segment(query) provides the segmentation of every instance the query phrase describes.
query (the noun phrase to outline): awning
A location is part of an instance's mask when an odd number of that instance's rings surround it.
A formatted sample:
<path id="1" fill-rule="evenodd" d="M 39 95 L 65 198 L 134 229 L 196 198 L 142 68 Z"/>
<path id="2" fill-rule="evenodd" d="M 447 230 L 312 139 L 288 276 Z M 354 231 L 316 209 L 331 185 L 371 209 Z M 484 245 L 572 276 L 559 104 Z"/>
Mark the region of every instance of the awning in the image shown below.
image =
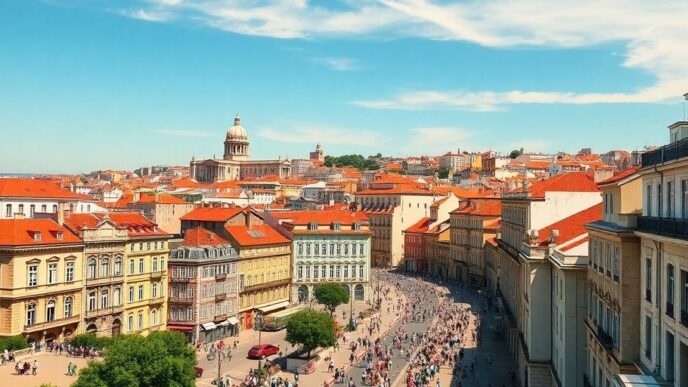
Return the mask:
<path id="1" fill-rule="evenodd" d="M 172 324 L 168 324 L 167 327 L 168 330 L 187 331 L 192 331 L 194 328 L 194 326 L 178 325 Z"/>
<path id="2" fill-rule="evenodd" d="M 225 326 L 229 325 L 229 322 L 226 320 L 221 322 L 215 325 L 219 327 L 221 326 Z"/>
<path id="3" fill-rule="evenodd" d="M 256 309 L 260 312 L 264 314 L 272 311 L 286 307 L 289 305 L 289 301 L 285 301 L 278 303 L 258 308 Z"/>
<path id="4" fill-rule="evenodd" d="M 233 317 L 231 317 L 227 320 L 231 325 L 235 325 L 239 324 L 239 320 L 235 317 L 231 316 Z"/>
<path id="5" fill-rule="evenodd" d="M 207 323 L 203 323 L 201 324 L 202 328 L 206 331 L 211 330 L 216 328 L 216 326 L 213 322 L 209 322 Z"/>

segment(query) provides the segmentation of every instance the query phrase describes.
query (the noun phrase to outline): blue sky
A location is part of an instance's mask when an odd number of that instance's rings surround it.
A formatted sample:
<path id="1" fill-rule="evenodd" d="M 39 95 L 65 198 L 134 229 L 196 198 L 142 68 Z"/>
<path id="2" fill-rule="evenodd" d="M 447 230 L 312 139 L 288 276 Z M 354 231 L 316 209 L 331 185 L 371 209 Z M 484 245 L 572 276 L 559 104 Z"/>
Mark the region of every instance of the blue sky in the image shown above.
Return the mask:
<path id="1" fill-rule="evenodd" d="M 305 157 L 319 140 L 328 154 L 348 153 L 406 155 L 437 154 L 456 149 L 508 151 L 522 146 L 531 151 L 575 151 L 586 146 L 600 153 L 612 149 L 637 149 L 647 144 L 667 143 L 667 125 L 683 118 L 682 95 L 688 91 L 688 53 L 685 49 L 687 2 L 664 1 L 660 7 L 642 0 L 571 2 L 536 0 L 517 3 L 505 1 L 370 0 L 318 1 L 294 0 L 133 0 L 110 2 L 95 0 L 0 1 L 0 133 L 4 145 L 0 157 L 0 172 L 81 172 L 103 168 L 131 169 L 149 164 L 187 164 L 193 154 L 199 159 L 221 154 L 224 134 L 238 112 L 251 140 L 251 158 Z"/>

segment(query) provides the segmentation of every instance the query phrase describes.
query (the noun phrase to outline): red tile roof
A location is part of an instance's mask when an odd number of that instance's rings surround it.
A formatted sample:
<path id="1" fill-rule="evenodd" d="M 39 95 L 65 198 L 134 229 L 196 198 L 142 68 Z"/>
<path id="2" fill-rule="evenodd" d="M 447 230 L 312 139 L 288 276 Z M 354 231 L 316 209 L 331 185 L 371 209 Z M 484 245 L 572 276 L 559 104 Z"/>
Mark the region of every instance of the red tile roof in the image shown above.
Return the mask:
<path id="1" fill-rule="evenodd" d="M 239 224 L 225 225 L 225 229 L 233 239 L 235 241 L 242 247 L 247 247 L 267 245 L 290 243 L 289 239 L 283 236 L 270 226 L 265 224 L 259 225 L 254 225 L 250 228 L 245 225 Z"/>
<path id="2" fill-rule="evenodd" d="M 417 222 L 405 230 L 403 230 L 407 233 L 423 233 L 427 231 L 429 227 L 429 226 L 432 222 L 432 219 L 428 217 L 424 217 Z"/>
<path id="3" fill-rule="evenodd" d="M 223 222 L 232 218 L 247 209 L 243 207 L 201 207 L 195 209 L 180 218 L 181 220 L 198 221 Z"/>
<path id="4" fill-rule="evenodd" d="M 154 223 L 145 218 L 140 212 L 134 211 L 129 212 L 115 212 L 103 213 L 81 214 L 70 214 L 65 217 L 65 223 L 68 227 L 76 232 L 80 232 L 83 229 L 90 229 L 95 228 L 97 224 L 107 219 L 118 227 L 127 229 L 129 238 L 140 237 L 144 237 L 167 236 L 168 234 L 162 230 Z"/>
<path id="5" fill-rule="evenodd" d="M 31 246 L 50 245 L 73 244 L 78 244 L 82 242 L 79 237 L 63 226 L 61 226 L 51 219 L 26 219 L 4 219 L 0 220 L 0 246 Z M 57 239 L 60 232 L 63 239 Z M 39 233 L 40 238 L 36 237 Z"/>
<path id="6" fill-rule="evenodd" d="M 52 199 L 77 200 L 85 200 L 92 201 L 93 199 L 85 195 L 78 194 L 59 187 L 55 184 L 36 179 L 16 178 L 0 178 L 0 197 L 14 197 L 29 198 Z"/>
<path id="7" fill-rule="evenodd" d="M 561 245 L 575 238 L 588 233 L 585 227 L 585 224 L 602 219 L 603 213 L 603 203 L 598 204 L 559 221 L 539 230 L 539 235 L 538 242 L 540 246 L 545 246 L 549 244 L 548 240 L 552 230 L 558 230 L 559 234 L 554 244 Z"/>
<path id="8" fill-rule="evenodd" d="M 227 245 L 228 242 L 211 231 L 201 227 L 197 227 L 186 230 L 182 246 L 191 247 L 212 246 L 216 246 Z"/>
<path id="9" fill-rule="evenodd" d="M 296 225 L 307 225 L 311 222 L 315 222 L 319 224 L 329 224 L 336 222 L 343 224 L 351 224 L 355 222 L 363 223 L 368 221 L 367 215 L 361 211 L 351 212 L 353 211 L 339 210 L 333 210 L 307 211 L 300 211 L 278 212 L 271 214 L 277 218 L 286 220 L 286 222 Z"/>
<path id="10" fill-rule="evenodd" d="M 491 200 L 486 204 L 482 207 L 475 210 L 471 212 L 471 215 L 488 216 L 501 216 L 501 200 Z"/>
<path id="11" fill-rule="evenodd" d="M 172 195 L 161 193 L 156 195 L 152 193 L 141 193 L 138 203 L 145 203 L 168 204 L 190 204 L 190 203 L 182 199 Z"/>
<path id="12" fill-rule="evenodd" d="M 602 181 L 598 182 L 598 185 L 604 185 L 608 184 L 615 183 L 627 177 L 632 175 L 637 172 L 640 167 L 641 166 L 637 165 L 627 169 L 609 178 Z"/>
<path id="13" fill-rule="evenodd" d="M 560 174 L 532 185 L 526 190 L 534 197 L 544 198 L 546 192 L 599 192 L 599 189 L 590 174 L 583 172 L 569 172 Z"/>

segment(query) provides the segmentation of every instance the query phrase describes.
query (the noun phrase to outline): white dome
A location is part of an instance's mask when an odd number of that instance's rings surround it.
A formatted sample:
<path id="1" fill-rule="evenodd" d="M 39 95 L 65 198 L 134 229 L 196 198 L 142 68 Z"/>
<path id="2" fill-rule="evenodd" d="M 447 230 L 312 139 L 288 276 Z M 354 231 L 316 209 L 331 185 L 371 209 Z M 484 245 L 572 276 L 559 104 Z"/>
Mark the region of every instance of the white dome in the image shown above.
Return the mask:
<path id="1" fill-rule="evenodd" d="M 248 139 L 246 130 L 240 125 L 240 118 L 238 114 L 234 120 L 234 124 L 228 129 L 227 134 L 227 140 L 242 140 L 246 141 Z"/>

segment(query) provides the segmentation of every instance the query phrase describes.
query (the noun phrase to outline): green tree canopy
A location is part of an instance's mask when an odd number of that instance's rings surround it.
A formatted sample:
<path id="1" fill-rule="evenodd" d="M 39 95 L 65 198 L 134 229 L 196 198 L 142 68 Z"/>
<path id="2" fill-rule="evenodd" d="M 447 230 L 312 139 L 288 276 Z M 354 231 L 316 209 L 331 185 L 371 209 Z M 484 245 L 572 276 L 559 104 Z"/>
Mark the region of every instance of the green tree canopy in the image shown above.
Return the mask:
<path id="1" fill-rule="evenodd" d="M 511 151 L 509 157 L 512 159 L 514 159 L 521 155 L 523 152 L 523 148 L 519 148 L 521 149 L 516 149 Z"/>
<path id="2" fill-rule="evenodd" d="M 443 179 L 447 179 L 449 175 L 450 171 L 450 168 L 446 167 L 440 167 L 438 171 L 438 178 Z"/>
<path id="3" fill-rule="evenodd" d="M 135 335 L 117 336 L 106 350 L 103 362 L 93 361 L 79 373 L 79 378 L 71 387 L 104 387 L 111 386 L 134 387 L 155 387 L 159 386 L 186 387 L 195 386 L 195 368 L 196 360 L 194 350 L 187 344 L 184 336 L 176 332 L 155 332 L 146 337 Z"/>
<path id="4" fill-rule="evenodd" d="M 366 158 L 361 155 L 352 154 L 348 155 L 344 155 L 336 157 L 330 156 L 325 156 L 325 166 L 330 167 L 336 166 L 337 167 L 350 166 L 358 169 L 362 171 L 365 170 L 379 169 L 379 167 L 370 157 Z"/>
<path id="5" fill-rule="evenodd" d="M 4 351 L 5 349 L 10 350 L 18 350 L 30 347 L 26 338 L 20 335 L 15 336 L 9 336 L 0 338 L 0 352 Z"/>
<path id="6" fill-rule="evenodd" d="M 328 313 L 324 312 L 308 309 L 297 312 L 288 318 L 286 329 L 286 340 L 293 345 L 299 344 L 307 353 L 309 358 L 313 349 L 320 347 L 329 347 L 335 344 L 336 340 L 334 319 Z"/>
<path id="7" fill-rule="evenodd" d="M 318 303 L 325 306 L 330 312 L 332 315 L 338 306 L 349 302 L 349 293 L 341 284 L 335 283 L 327 283 L 318 286 L 315 288 L 314 295 Z"/>

